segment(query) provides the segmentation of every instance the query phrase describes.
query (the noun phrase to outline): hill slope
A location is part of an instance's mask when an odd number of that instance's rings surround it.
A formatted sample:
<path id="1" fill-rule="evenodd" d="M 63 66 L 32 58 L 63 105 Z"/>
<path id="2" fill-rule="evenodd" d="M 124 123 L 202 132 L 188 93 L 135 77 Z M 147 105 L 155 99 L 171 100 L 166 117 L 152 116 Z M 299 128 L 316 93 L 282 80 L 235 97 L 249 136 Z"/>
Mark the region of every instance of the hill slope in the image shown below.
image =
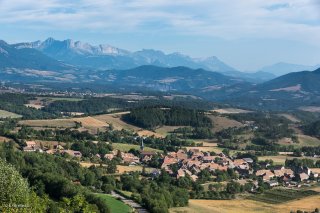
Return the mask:
<path id="1" fill-rule="evenodd" d="M 228 102 L 236 103 L 237 105 L 249 107 L 253 108 L 268 109 L 273 109 L 277 110 L 284 109 L 292 109 L 297 108 L 301 106 L 305 106 L 320 105 L 320 68 L 314 71 L 304 71 L 292 73 L 285 75 L 264 83 L 251 88 L 245 92 L 237 93 L 232 94 L 231 96 L 227 98 Z"/>
<path id="2" fill-rule="evenodd" d="M 18 49 L 11 45 L 10 45 L 3 41 L 0 41 L 0 68 L 1 80 L 26 81 L 36 80 L 36 81 L 49 79 L 54 80 L 62 80 L 60 81 L 76 79 L 72 74 L 77 70 L 75 67 L 65 64 L 54 59 L 42 53 L 35 49 L 29 48 L 22 48 Z"/>

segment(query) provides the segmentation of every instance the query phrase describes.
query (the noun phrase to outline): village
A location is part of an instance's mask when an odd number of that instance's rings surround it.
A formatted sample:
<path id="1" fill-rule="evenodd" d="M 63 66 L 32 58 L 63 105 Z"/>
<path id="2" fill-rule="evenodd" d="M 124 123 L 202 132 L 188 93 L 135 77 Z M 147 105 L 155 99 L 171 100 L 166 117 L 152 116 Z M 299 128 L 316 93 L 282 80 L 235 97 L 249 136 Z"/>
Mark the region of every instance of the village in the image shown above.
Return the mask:
<path id="1" fill-rule="evenodd" d="M 290 188 L 299 188 L 303 186 L 309 186 L 313 183 L 319 182 L 320 178 L 317 170 L 313 170 L 305 166 L 286 167 L 283 165 L 272 165 L 265 161 L 256 162 L 251 158 L 247 157 L 241 158 L 235 158 L 222 153 L 204 152 L 195 148 L 187 150 L 182 148 L 175 152 L 168 152 L 167 154 L 144 150 L 143 139 L 139 149 L 134 152 L 124 152 L 116 149 L 103 156 L 96 154 L 96 158 L 111 161 L 115 158 L 121 159 L 120 165 L 125 165 L 129 167 L 146 166 L 154 158 L 161 162 L 160 168 L 152 168 L 149 173 L 153 176 L 157 176 L 162 172 L 166 172 L 171 176 L 177 179 L 184 177 L 190 177 L 192 181 L 197 182 L 199 173 L 205 170 L 209 172 L 214 177 L 217 172 L 223 172 L 232 171 L 236 174 L 236 178 L 232 180 L 242 185 L 250 182 L 252 186 L 251 191 L 254 192 L 259 189 L 261 183 L 267 184 L 271 188 L 279 186 Z M 36 152 L 57 155 L 67 156 L 82 162 L 82 152 L 73 150 L 66 149 L 60 144 L 54 145 L 49 149 L 34 141 L 26 141 L 26 146 L 22 148 L 24 152 Z"/>

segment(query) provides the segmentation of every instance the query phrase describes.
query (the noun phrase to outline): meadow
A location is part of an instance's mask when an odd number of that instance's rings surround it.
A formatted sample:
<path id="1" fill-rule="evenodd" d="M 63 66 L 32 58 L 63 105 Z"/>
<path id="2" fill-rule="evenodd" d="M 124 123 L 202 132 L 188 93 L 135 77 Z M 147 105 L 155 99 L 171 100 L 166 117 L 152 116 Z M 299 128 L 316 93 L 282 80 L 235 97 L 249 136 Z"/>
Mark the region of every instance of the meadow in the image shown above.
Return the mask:
<path id="1" fill-rule="evenodd" d="M 262 202 L 264 203 L 275 204 L 279 204 L 294 200 L 295 200 L 308 197 L 308 196 L 319 195 L 319 193 L 315 191 L 311 190 L 300 190 L 290 189 L 286 189 L 276 188 L 278 189 L 274 189 L 270 190 L 258 195 L 250 196 L 249 199 Z"/>
<path id="2" fill-rule="evenodd" d="M 140 150 L 140 146 L 138 145 L 131 144 L 117 143 L 112 143 L 112 145 L 113 149 L 122 151 L 123 152 L 127 152 L 131 149 L 133 149 Z M 164 151 L 156 149 L 155 149 L 148 147 L 144 147 L 145 152 L 146 151 L 151 151 L 158 152 L 160 153 Z"/>
<path id="3" fill-rule="evenodd" d="M 133 212 L 133 209 L 124 203 L 122 201 L 118 200 L 110 195 L 106 194 L 96 194 L 101 198 L 102 198 L 105 203 L 106 203 L 109 208 L 111 212 L 112 213 L 128 213 Z"/>
<path id="4" fill-rule="evenodd" d="M 0 119 L 3 118 L 21 118 L 22 116 L 8 111 L 2 110 L 0 110 Z"/>

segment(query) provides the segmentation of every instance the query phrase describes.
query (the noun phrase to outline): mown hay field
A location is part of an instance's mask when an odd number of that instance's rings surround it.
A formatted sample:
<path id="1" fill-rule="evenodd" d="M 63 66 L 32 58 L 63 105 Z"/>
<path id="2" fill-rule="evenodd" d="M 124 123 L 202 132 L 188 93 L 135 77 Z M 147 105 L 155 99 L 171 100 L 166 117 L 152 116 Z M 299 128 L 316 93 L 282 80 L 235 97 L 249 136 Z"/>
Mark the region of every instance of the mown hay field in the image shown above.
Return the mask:
<path id="1" fill-rule="evenodd" d="M 172 213 L 208 213 L 206 212 L 214 213 L 255 213 L 288 213 L 292 211 L 296 212 L 297 210 L 301 210 L 310 212 L 320 207 L 320 195 L 314 195 L 316 196 L 311 196 L 297 200 L 292 201 L 280 204 L 269 204 L 262 202 L 251 200 L 246 199 L 226 200 L 189 200 L 189 206 L 187 207 L 171 208 L 170 211 Z"/>

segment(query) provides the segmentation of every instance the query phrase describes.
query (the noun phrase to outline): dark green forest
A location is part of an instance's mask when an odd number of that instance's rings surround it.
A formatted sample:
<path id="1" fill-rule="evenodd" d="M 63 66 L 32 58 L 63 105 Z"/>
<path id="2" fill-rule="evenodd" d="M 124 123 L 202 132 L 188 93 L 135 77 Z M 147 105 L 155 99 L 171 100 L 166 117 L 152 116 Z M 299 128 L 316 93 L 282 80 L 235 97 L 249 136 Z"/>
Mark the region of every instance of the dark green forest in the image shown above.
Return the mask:
<path id="1" fill-rule="evenodd" d="M 181 126 L 204 127 L 212 127 L 213 125 L 211 120 L 207 117 L 203 111 L 194 110 L 181 108 L 162 108 L 146 107 L 134 109 L 130 112 L 130 114 L 123 115 L 122 119 L 127 122 L 132 123 L 140 127 L 149 129 L 153 129 L 160 126 L 164 125 L 173 126 Z"/>

